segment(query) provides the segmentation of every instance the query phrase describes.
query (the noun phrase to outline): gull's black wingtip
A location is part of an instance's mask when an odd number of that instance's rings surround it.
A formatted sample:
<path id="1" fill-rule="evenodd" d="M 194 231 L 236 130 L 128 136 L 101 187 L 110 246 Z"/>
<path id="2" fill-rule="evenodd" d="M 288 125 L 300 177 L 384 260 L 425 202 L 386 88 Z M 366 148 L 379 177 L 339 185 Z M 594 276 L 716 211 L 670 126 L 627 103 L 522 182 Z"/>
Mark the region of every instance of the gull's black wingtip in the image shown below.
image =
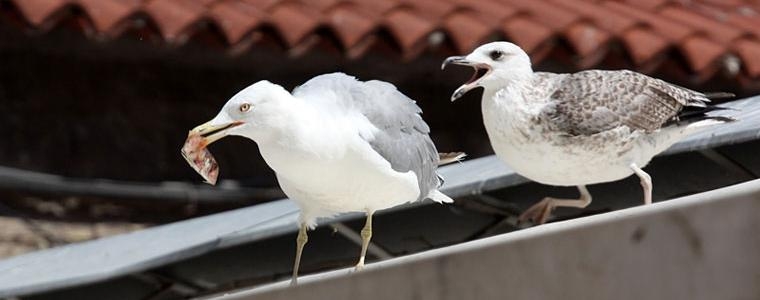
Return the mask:
<path id="1" fill-rule="evenodd" d="M 712 100 L 715 99 L 723 99 L 734 98 L 735 96 L 735 94 L 728 92 L 707 92 L 709 93 L 704 93 L 705 97 Z"/>

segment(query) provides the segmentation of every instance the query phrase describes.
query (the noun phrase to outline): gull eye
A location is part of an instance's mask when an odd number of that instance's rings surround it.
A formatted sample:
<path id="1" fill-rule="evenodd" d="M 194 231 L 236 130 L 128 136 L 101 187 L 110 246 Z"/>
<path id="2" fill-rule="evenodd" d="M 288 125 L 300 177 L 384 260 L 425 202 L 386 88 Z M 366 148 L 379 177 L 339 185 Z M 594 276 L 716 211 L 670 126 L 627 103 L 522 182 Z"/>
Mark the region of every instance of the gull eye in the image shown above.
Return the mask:
<path id="1" fill-rule="evenodd" d="M 244 103 L 239 106 L 239 111 L 242 112 L 246 112 L 250 110 L 251 106 L 249 103 Z"/>
<path id="2" fill-rule="evenodd" d="M 492 60 L 497 61 L 501 60 L 505 55 L 505 54 L 503 51 L 499 50 L 494 50 L 490 52 L 489 55 Z"/>

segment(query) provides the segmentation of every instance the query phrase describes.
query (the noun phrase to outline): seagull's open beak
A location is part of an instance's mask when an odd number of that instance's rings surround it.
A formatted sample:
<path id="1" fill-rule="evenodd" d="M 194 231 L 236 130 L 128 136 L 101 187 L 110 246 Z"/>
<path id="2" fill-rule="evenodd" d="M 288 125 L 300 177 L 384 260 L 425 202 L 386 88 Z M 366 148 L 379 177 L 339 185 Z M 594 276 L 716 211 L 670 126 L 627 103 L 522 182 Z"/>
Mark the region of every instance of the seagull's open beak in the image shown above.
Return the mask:
<path id="1" fill-rule="evenodd" d="M 458 88 L 452 95 L 451 100 L 452 102 L 456 100 L 462 96 L 469 91 L 479 86 L 479 80 L 486 76 L 491 72 L 491 68 L 489 65 L 472 61 L 463 56 L 452 56 L 445 59 L 441 66 L 442 71 L 448 64 L 454 64 L 458 65 L 469 66 L 475 69 L 473 76 L 463 85 Z"/>
<path id="2" fill-rule="evenodd" d="M 200 147 L 204 147 L 228 135 L 228 131 L 233 128 L 245 123 L 241 121 L 234 121 L 227 123 L 218 124 L 214 124 L 213 120 L 196 127 L 190 131 L 190 135 L 196 134 L 201 136 L 202 138 Z"/>
<path id="3" fill-rule="evenodd" d="M 474 63 L 468 60 L 467 60 L 465 56 L 452 56 L 445 59 L 441 66 L 441 70 L 444 70 L 447 65 L 452 64 L 463 65 L 470 66 L 474 64 Z"/>

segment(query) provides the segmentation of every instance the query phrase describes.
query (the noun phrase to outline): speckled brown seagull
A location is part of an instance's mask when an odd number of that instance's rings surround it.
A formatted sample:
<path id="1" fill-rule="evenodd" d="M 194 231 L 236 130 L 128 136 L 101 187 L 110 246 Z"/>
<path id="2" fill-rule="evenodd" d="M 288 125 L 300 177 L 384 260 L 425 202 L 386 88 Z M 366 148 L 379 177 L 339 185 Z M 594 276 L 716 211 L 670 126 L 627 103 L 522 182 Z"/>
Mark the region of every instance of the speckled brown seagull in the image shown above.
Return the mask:
<path id="1" fill-rule="evenodd" d="M 547 197 L 524 212 L 519 221 L 531 220 L 536 223 L 544 223 L 556 206 L 585 208 L 592 199 L 585 185 L 619 180 L 635 174 L 641 179 L 645 204 L 651 203 L 652 184 L 650 176 L 641 169 L 656 155 L 686 136 L 708 126 L 733 121 L 725 117 L 709 116 L 704 113 L 721 108 L 709 105 L 710 99 L 734 96 L 728 93 L 705 94 L 687 89 L 628 70 L 613 71 L 591 70 L 568 74 L 533 72 L 529 56 L 519 46 L 506 42 L 493 42 L 479 47 L 467 56 L 448 57 L 444 62 L 442 68 L 449 64 L 470 66 L 477 69 L 472 79 L 456 90 L 452 96 L 452 102 L 474 88 L 483 87 L 482 109 L 485 126 L 496 155 L 519 174 L 539 183 L 558 186 L 577 186 L 580 192 L 580 199 L 559 199 Z"/>

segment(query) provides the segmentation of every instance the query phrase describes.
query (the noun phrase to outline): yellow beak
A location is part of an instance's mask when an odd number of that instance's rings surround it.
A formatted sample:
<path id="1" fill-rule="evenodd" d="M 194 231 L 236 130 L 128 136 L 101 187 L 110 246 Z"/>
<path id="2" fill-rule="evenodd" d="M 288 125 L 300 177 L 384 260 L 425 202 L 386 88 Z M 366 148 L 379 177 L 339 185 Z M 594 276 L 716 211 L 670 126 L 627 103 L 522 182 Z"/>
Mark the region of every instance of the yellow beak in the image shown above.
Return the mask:
<path id="1" fill-rule="evenodd" d="M 190 131 L 190 135 L 200 135 L 202 138 L 201 143 L 201 147 L 204 147 L 228 135 L 229 128 L 230 129 L 241 125 L 245 123 L 241 121 L 235 121 L 230 123 L 220 124 L 213 124 L 212 125 L 210 121 L 205 123 L 194 128 Z"/>

